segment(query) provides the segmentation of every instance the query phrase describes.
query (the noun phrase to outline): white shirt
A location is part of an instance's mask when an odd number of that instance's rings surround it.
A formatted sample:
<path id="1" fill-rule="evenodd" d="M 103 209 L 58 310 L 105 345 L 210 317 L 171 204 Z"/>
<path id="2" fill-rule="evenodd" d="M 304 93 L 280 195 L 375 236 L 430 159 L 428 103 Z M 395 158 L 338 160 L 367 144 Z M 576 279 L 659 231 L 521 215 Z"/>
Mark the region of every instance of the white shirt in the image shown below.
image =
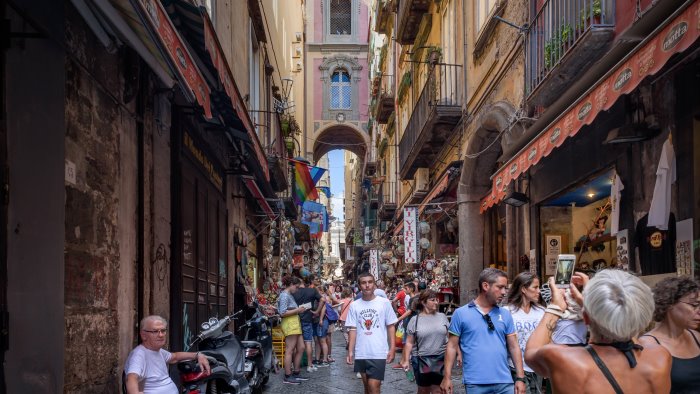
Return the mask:
<path id="1" fill-rule="evenodd" d="M 171 353 L 163 349 L 157 351 L 149 350 L 141 344 L 131 351 L 127 359 L 124 371 L 128 377 L 131 372 L 139 376 L 139 386 L 143 385 L 143 390 L 144 394 L 177 394 L 178 390 L 176 386 L 169 375 L 167 363 L 172 357 Z"/>
<path id="2" fill-rule="evenodd" d="M 647 223 L 647 227 L 656 227 L 661 230 L 668 230 L 668 224 L 670 211 L 671 197 L 671 186 L 676 180 L 676 165 L 674 149 L 670 141 L 667 139 L 662 148 L 661 154 L 656 173 L 656 180 Z"/>
<path id="3" fill-rule="evenodd" d="M 524 358 L 525 349 L 528 339 L 539 324 L 545 313 L 543 308 L 531 306 L 529 314 L 522 309 L 509 305 L 508 307 L 511 313 L 514 323 L 515 330 L 521 352 L 521 356 L 523 359 L 523 366 L 525 371 L 530 372 L 535 372 L 525 363 Z M 509 358 L 509 364 L 514 368 L 513 362 Z"/>
<path id="4" fill-rule="evenodd" d="M 356 327 L 355 359 L 386 359 L 389 349 L 387 334 L 387 326 L 394 324 L 398 320 L 394 312 L 390 301 L 385 298 L 375 296 L 374 300 L 368 301 L 361 299 L 356 300 L 350 305 L 346 322 L 346 327 Z"/>
<path id="5" fill-rule="evenodd" d="M 611 228 L 610 235 L 615 236 L 619 231 L 619 223 L 620 205 L 621 191 L 624 190 L 624 186 L 617 172 L 614 177 L 613 183 L 611 187 L 611 198 L 612 202 L 611 215 Z"/>
<path id="6" fill-rule="evenodd" d="M 410 302 L 411 298 L 410 294 L 406 293 L 405 292 L 404 305 L 406 310 L 410 309 Z"/>

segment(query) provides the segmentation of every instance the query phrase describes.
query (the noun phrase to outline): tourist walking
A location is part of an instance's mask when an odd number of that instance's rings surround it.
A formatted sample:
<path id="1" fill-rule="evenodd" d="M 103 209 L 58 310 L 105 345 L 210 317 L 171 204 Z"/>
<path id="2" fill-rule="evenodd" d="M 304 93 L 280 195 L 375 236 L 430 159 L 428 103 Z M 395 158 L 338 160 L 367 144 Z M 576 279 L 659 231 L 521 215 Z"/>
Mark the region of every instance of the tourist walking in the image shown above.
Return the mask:
<path id="1" fill-rule="evenodd" d="M 282 318 L 281 328 L 285 337 L 284 366 L 285 374 L 283 382 L 286 384 L 298 385 L 302 381 L 309 380 L 300 374 L 300 369 L 302 354 L 304 350 L 304 341 L 302 335 L 300 318 L 299 315 L 305 311 L 306 308 L 298 306 L 293 296 L 302 282 L 298 277 L 293 277 L 288 275 L 282 278 L 282 284 L 285 289 L 279 295 L 277 302 L 278 313 Z"/>
<path id="2" fill-rule="evenodd" d="M 310 372 L 317 370 L 317 366 L 310 361 L 314 359 L 313 354 L 314 332 L 315 328 L 314 317 L 318 315 L 324 306 L 321 302 L 321 296 L 313 284 L 315 278 L 312 274 L 304 278 L 304 281 L 293 295 L 297 305 L 311 304 L 311 308 L 300 314 L 301 328 L 302 335 L 307 362 L 307 371 Z"/>
<path id="3" fill-rule="evenodd" d="M 432 290 L 424 290 L 418 297 L 417 310 L 418 314 L 408 323 L 406 330 L 406 342 L 403 349 L 401 364 L 405 371 L 412 367 L 418 389 L 417 394 L 440 394 L 440 385 L 442 381 L 444 372 L 444 359 L 447 343 L 449 322 L 446 315 L 437 311 L 439 302 L 436 292 Z"/>
<path id="4" fill-rule="evenodd" d="M 463 358 L 463 381 L 469 394 L 489 393 L 494 394 L 525 394 L 525 379 L 522 364 L 522 358 L 512 317 L 507 307 L 498 307 L 506 295 L 507 277 L 504 271 L 493 268 L 487 268 L 480 273 L 478 281 L 479 293 L 476 299 L 457 309 L 452 316 L 449 331 L 450 335 L 445 357 L 444 375 L 441 385 L 443 393 L 452 393 L 451 369 L 460 350 Z M 509 354 L 514 364 L 516 376 L 512 377 L 508 363 Z"/>
<path id="5" fill-rule="evenodd" d="M 326 339 L 327 347 L 328 351 L 327 356 L 327 362 L 332 363 L 336 361 L 332 357 L 332 335 L 335 331 L 336 325 L 339 319 L 339 315 L 337 307 L 340 303 L 340 300 L 336 293 L 335 285 L 331 283 L 326 287 L 326 317 L 328 321 L 328 327 Z"/>
<path id="6" fill-rule="evenodd" d="M 354 371 L 360 374 L 363 382 L 365 394 L 379 394 L 385 372 L 386 364 L 393 361 L 395 354 L 395 345 L 393 340 L 395 333 L 396 316 L 388 299 L 375 295 L 375 280 L 372 274 L 366 272 L 359 275 L 358 280 L 362 294 L 362 298 L 353 302 L 348 313 L 346 324 L 349 329 L 349 348 L 346 361 L 349 365 L 354 363 Z"/>
<path id="7" fill-rule="evenodd" d="M 538 325 L 544 314 L 544 308 L 539 304 L 540 296 L 540 282 L 538 277 L 534 273 L 528 272 L 521 272 L 513 281 L 507 298 L 508 308 L 512 316 L 519 346 L 524 357 L 525 348 L 527 341 Z M 542 393 L 542 378 L 536 375 L 532 369 L 523 361 L 523 367 L 525 375 L 526 394 L 538 394 Z M 514 363 L 510 360 L 511 373 L 515 378 L 516 374 Z"/>
<path id="8" fill-rule="evenodd" d="M 348 337 L 348 329 L 345 325 L 350 306 L 353 301 L 351 289 L 346 288 L 342 291 L 341 296 L 342 297 L 341 302 L 339 318 L 339 329 L 342 331 L 345 342 L 345 349 L 348 350 L 348 344 L 349 346 Z"/>
<path id="9" fill-rule="evenodd" d="M 582 393 L 595 393 L 610 392 L 612 388 L 616 394 L 625 393 L 668 393 L 671 386 L 670 379 L 671 357 L 665 349 L 653 342 L 642 347 L 633 339 L 651 323 L 654 307 L 651 289 L 638 278 L 620 270 L 607 269 L 599 272 L 586 285 L 586 277 L 577 273 L 572 277 L 571 293 L 578 303 L 583 306 L 583 316 L 590 330 L 590 342 L 586 347 L 551 344 L 551 336 L 559 319 L 566 313 L 566 303 L 561 290 L 556 288 L 553 278 L 548 281 L 552 290 L 552 302 L 545 311 L 545 315 L 526 345 L 525 361 L 539 375 L 551 380 L 553 392 Z M 584 290 L 580 293 L 575 285 L 581 285 Z"/>
<path id="10" fill-rule="evenodd" d="M 700 389 L 700 339 L 696 331 L 700 325 L 700 288 L 697 282 L 688 278 L 674 277 L 665 279 L 656 284 L 653 291 L 655 304 L 654 319 L 658 323 L 654 329 L 640 337 L 640 341 L 645 347 L 652 343 L 659 344 L 668 350 L 672 357 L 672 362 L 670 374 L 671 380 L 671 394 L 699 393 Z"/>

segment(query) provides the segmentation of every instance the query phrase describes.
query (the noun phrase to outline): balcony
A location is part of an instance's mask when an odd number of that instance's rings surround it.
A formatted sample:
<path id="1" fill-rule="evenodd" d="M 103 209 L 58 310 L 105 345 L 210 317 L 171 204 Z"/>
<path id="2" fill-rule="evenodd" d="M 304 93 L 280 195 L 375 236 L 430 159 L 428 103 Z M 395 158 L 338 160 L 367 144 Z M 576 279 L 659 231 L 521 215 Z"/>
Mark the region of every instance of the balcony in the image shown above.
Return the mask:
<path id="1" fill-rule="evenodd" d="M 431 0 L 401 0 L 399 3 L 396 39 L 398 43 L 403 45 L 412 44 L 417 35 L 423 14 L 428 11 Z"/>
<path id="2" fill-rule="evenodd" d="M 379 215 L 381 220 L 391 220 L 395 213 L 397 208 L 396 197 L 396 182 L 385 182 L 381 184 L 379 192 L 380 197 L 379 206 Z"/>
<path id="3" fill-rule="evenodd" d="M 379 97 L 377 103 L 376 102 L 375 118 L 379 124 L 387 124 L 388 121 L 391 115 L 394 111 L 394 97 L 393 93 L 383 92 Z"/>
<path id="4" fill-rule="evenodd" d="M 375 31 L 381 34 L 389 34 L 391 27 L 392 18 L 391 17 L 392 13 L 394 10 L 394 0 L 379 0 L 377 7 L 377 12 L 376 16 Z"/>
<path id="5" fill-rule="evenodd" d="M 399 144 L 400 174 L 402 180 L 412 179 L 417 168 L 424 167 L 429 168 L 433 166 L 455 125 L 459 122 L 462 112 L 459 91 L 459 78 L 461 71 L 461 65 L 435 64 L 430 71 Z"/>
<path id="6" fill-rule="evenodd" d="M 547 0 L 539 11 L 529 29 L 527 37 L 526 68 L 526 89 L 528 103 L 533 106 L 548 106 L 558 98 L 568 87 L 578 77 L 607 50 L 613 39 L 615 22 L 615 0 Z"/>
<path id="7" fill-rule="evenodd" d="M 368 191 L 368 200 L 370 208 L 370 210 L 375 210 L 378 208 L 379 204 L 379 194 L 377 189 L 377 185 L 372 185 L 372 186 Z"/>

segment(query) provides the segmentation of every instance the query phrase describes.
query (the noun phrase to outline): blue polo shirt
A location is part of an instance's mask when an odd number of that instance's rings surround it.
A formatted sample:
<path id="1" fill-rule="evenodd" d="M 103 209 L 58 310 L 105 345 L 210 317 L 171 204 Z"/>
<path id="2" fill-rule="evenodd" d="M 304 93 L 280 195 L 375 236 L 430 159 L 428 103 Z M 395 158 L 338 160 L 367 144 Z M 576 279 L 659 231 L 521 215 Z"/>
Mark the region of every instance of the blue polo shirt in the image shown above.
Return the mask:
<path id="1" fill-rule="evenodd" d="M 463 384 L 491 384 L 514 383 L 508 365 L 508 354 L 506 336 L 515 333 L 514 322 L 508 309 L 496 306 L 488 313 L 496 329 L 490 331 L 487 323 L 473 301 L 468 304 L 457 309 L 452 316 L 449 330 L 450 334 L 458 336 L 463 359 Z"/>

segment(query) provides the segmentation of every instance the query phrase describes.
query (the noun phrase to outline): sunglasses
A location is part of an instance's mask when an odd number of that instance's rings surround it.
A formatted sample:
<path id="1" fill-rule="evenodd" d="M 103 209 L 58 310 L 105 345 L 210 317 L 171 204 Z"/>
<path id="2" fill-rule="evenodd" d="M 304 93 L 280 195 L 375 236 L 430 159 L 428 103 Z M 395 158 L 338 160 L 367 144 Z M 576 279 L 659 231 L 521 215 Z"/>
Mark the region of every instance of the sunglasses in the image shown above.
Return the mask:
<path id="1" fill-rule="evenodd" d="M 495 327 L 489 314 L 482 314 L 482 316 L 485 322 L 487 323 L 488 329 L 492 331 L 495 330 Z"/>

